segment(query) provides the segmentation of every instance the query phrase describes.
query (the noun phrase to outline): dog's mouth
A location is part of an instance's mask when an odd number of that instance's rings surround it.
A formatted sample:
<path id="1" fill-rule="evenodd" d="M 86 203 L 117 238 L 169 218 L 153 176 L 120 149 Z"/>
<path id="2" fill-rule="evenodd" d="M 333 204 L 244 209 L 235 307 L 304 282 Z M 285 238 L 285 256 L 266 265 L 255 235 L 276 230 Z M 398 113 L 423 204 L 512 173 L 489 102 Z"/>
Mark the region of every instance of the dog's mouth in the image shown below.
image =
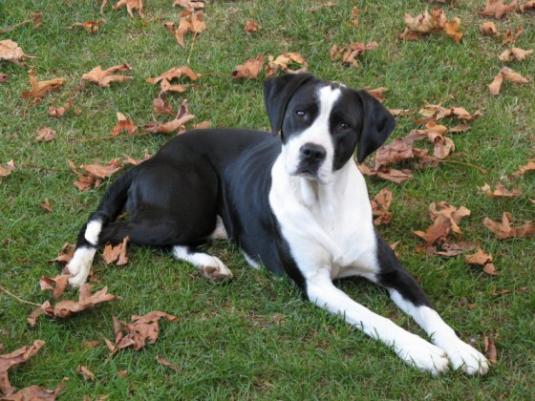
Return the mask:
<path id="1" fill-rule="evenodd" d="M 316 166 L 304 163 L 301 163 L 292 175 L 314 181 L 322 181 L 319 175 L 319 166 Z"/>

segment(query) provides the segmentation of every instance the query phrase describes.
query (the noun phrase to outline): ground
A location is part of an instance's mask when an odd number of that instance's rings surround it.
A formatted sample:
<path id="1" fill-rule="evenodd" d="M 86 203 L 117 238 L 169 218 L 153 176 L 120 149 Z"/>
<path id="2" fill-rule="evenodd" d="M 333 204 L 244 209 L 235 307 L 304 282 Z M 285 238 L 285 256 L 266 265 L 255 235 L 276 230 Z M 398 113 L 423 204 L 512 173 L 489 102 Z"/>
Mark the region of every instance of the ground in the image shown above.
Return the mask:
<path id="1" fill-rule="evenodd" d="M 65 321 L 42 319 L 34 330 L 24 320 L 32 308 L 0 292 L 0 340 L 6 352 L 42 338 L 47 343 L 40 353 L 10 375 L 18 389 L 35 383 L 52 388 L 64 377 L 70 377 L 60 401 L 108 395 L 110 400 L 316 400 L 452 400 L 532 400 L 535 383 L 533 238 L 499 241 L 481 224 L 485 215 L 498 220 L 503 211 L 510 211 L 518 222 L 534 218 L 534 177 L 528 175 L 514 182 L 524 195 L 510 200 L 491 199 L 479 194 L 477 187 L 509 175 L 534 155 L 535 105 L 533 101 L 535 70 L 533 59 L 511 65 L 531 80 L 526 86 L 505 85 L 499 97 L 489 96 L 487 86 L 503 65 L 496 57 L 504 48 L 500 41 L 479 34 L 481 1 L 459 1 L 444 7 L 449 17 L 460 16 L 465 35 L 460 45 L 440 33 L 416 42 L 399 42 L 404 13 L 420 14 L 429 3 L 418 1 L 361 2 L 338 0 L 335 7 L 309 12 L 318 2 L 273 0 L 212 2 L 206 8 L 207 30 L 181 49 L 162 24 L 178 17 L 171 0 L 146 0 L 145 18 L 129 18 L 125 10 L 105 9 L 106 22 L 95 35 L 71 27 L 72 23 L 101 18 L 96 1 L 6 1 L 0 3 L 1 28 L 20 22 L 32 12 L 43 11 L 43 24 L 38 30 L 28 24 L 0 37 L 14 39 L 32 58 L 28 60 L 40 78 L 66 77 L 66 87 L 34 106 L 19 97 L 28 88 L 26 68 L 2 62 L 0 71 L 9 75 L 8 83 L 0 84 L 0 163 L 14 159 L 18 170 L 0 182 L 0 284 L 27 301 L 42 302 L 49 297 L 38 289 L 39 276 L 57 274 L 58 266 L 48 263 L 66 241 L 74 242 L 77 232 L 107 187 L 80 193 L 72 184 L 74 177 L 65 160 L 70 159 L 78 164 L 155 152 L 169 137 L 162 135 L 109 137 L 118 111 L 125 113 L 140 125 L 153 120 L 152 101 L 158 90 L 144 80 L 175 66 L 188 64 L 203 77 L 182 96 L 170 96 L 175 107 L 186 97 L 197 123 L 208 118 L 215 127 L 268 128 L 260 80 L 237 82 L 230 79 L 233 67 L 258 54 L 302 53 L 314 74 L 358 88 L 388 87 L 385 106 L 417 110 L 428 101 L 484 112 L 468 132 L 455 136 L 456 152 L 440 167 L 417 171 L 413 179 L 401 185 L 369 179 L 371 195 L 388 186 L 394 193 L 393 222 L 379 230 L 389 242 L 402 241 L 397 250 L 404 265 L 418 278 L 436 308 L 463 338 L 482 350 L 484 335 L 495 338 L 499 358 L 486 377 L 468 377 L 457 371 L 435 378 L 406 366 L 391 350 L 306 302 L 288 281 L 248 268 L 238 250 L 221 242 L 210 250 L 233 268 L 234 280 L 224 285 L 207 282 L 191 266 L 173 260 L 167 252 L 132 247 L 126 268 L 106 267 L 99 257 L 93 269 L 101 284 L 122 299 Z M 440 200 L 468 207 L 473 214 L 461 223 L 465 239 L 478 242 L 494 256 L 499 275 L 494 278 L 464 264 L 462 256 L 447 259 L 416 252 L 420 241 L 411 231 L 428 227 L 427 205 Z M 163 322 L 159 341 L 139 352 L 127 350 L 110 358 L 107 347 L 85 348 L 82 341 L 112 337 L 112 314 L 122 319 L 158 309 L 179 316 L 178 322 Z M 129 62 L 134 80 L 105 89 L 90 85 L 74 100 L 81 113 L 54 120 L 46 114 L 49 106 L 63 103 L 85 72 L 100 64 L 103 68 Z M 424 334 L 390 302 L 384 291 L 363 281 L 350 280 L 339 283 L 354 299 L 412 331 Z M 331 44 L 376 40 L 380 46 L 363 57 L 359 68 L 348 68 L 329 58 Z M 534 15 L 512 15 L 496 23 L 500 30 L 523 25 L 524 31 L 516 45 L 527 49 L 535 43 Z M 56 139 L 49 143 L 35 143 L 36 130 L 45 125 L 57 131 Z M 415 126 L 415 114 L 399 119 L 394 137 L 404 135 Z M 243 33 L 243 23 L 252 17 L 262 25 L 261 31 L 253 36 Z M 96 382 L 86 382 L 74 369 L 82 363 L 96 373 Z M 166 357 L 180 368 L 177 373 L 156 363 L 155 356 Z M 363 9 L 358 28 L 350 24 L 351 8 Z M 48 214 L 38 206 L 47 197 L 54 210 Z M 498 297 L 496 290 L 511 291 Z M 127 377 L 116 374 L 127 369 Z"/>

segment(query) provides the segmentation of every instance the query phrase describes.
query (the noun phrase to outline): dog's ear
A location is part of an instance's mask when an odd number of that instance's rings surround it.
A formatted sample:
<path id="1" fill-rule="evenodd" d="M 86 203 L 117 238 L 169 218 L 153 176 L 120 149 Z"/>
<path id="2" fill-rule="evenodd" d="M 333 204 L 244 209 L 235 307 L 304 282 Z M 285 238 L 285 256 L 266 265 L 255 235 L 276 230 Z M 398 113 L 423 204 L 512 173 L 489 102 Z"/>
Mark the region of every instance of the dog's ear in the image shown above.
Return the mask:
<path id="1" fill-rule="evenodd" d="M 283 121 L 287 106 L 291 98 L 298 88 L 313 78 L 312 74 L 301 74 L 288 74 L 278 77 L 267 79 L 264 83 L 264 99 L 265 105 L 270 122 L 273 134 L 279 134 L 282 127 Z"/>
<path id="2" fill-rule="evenodd" d="M 395 119 L 387 109 L 376 99 L 365 91 L 356 91 L 362 103 L 363 115 L 362 130 L 359 137 L 357 157 L 359 163 L 362 163 L 366 157 L 380 147 L 386 140 L 395 127 Z"/>

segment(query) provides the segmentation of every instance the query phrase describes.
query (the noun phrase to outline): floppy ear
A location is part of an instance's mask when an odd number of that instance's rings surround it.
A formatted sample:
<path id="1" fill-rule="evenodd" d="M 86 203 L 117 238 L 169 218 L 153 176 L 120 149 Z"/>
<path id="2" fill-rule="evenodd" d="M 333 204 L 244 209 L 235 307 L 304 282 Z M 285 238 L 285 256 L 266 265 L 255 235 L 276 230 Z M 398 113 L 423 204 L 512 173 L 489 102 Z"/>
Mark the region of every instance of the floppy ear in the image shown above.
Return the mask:
<path id="1" fill-rule="evenodd" d="M 264 82 L 264 97 L 265 105 L 272 129 L 273 134 L 278 134 L 282 128 L 283 121 L 287 106 L 291 98 L 300 86 L 314 77 L 310 74 L 287 74 L 282 76 L 268 79 Z"/>
<path id="2" fill-rule="evenodd" d="M 362 130 L 359 139 L 357 157 L 359 163 L 362 163 L 366 157 L 380 147 L 386 140 L 395 127 L 395 119 L 385 107 L 377 100 L 365 91 L 362 90 L 357 92 L 360 98 L 363 110 L 363 117 Z"/>

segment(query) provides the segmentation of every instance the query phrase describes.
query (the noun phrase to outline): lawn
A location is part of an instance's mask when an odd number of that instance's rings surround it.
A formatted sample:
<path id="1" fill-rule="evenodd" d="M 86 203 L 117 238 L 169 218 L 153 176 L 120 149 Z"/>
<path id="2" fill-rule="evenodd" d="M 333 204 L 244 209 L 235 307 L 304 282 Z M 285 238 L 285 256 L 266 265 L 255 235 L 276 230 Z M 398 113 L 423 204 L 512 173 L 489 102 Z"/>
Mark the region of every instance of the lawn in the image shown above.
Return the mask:
<path id="1" fill-rule="evenodd" d="M 24 25 L 0 37 L 16 41 L 31 58 L 27 61 L 41 79 L 65 77 L 65 86 L 36 105 L 20 98 L 28 86 L 27 68 L 0 61 L 0 71 L 10 77 L 0 85 L 0 164 L 13 159 L 17 170 L 0 181 L 0 284 L 27 301 L 41 303 L 50 295 L 39 290 L 39 277 L 56 275 L 61 267 L 50 263 L 65 242 L 74 242 L 79 229 L 110 183 L 84 193 L 75 188 L 67 159 L 79 164 L 154 153 L 170 137 L 164 134 L 110 137 L 118 111 L 126 114 L 141 126 L 156 119 L 151 105 L 159 90 L 144 81 L 173 67 L 188 65 L 203 76 L 183 94 L 168 97 L 175 110 L 186 97 L 196 122 L 210 120 L 213 127 L 269 128 L 263 102 L 261 80 L 232 81 L 233 67 L 259 54 L 302 53 L 314 74 L 358 88 L 387 87 L 385 106 L 410 109 L 413 113 L 399 118 L 393 137 L 401 137 L 416 127 L 417 110 L 429 102 L 483 111 L 468 132 L 454 136 L 456 151 L 439 167 L 417 170 L 412 179 L 400 185 L 371 178 L 368 183 L 371 196 L 386 186 L 394 192 L 392 223 L 378 228 L 389 242 L 401 241 L 397 251 L 403 264 L 418 278 L 438 311 L 464 339 L 482 350 L 485 335 L 495 339 L 498 356 L 487 377 L 469 377 L 455 371 L 436 378 L 406 366 L 393 352 L 305 301 L 291 282 L 248 268 L 239 251 L 226 243 L 213 244 L 210 249 L 232 269 L 235 279 L 223 285 L 206 281 L 191 266 L 176 261 L 166 252 L 140 248 L 129 248 L 130 263 L 124 267 L 106 266 L 98 256 L 94 268 L 99 288 L 105 285 L 121 299 L 64 321 L 42 318 L 34 329 L 27 326 L 26 317 L 33 308 L 0 291 L 0 341 L 6 353 L 41 338 L 47 343 L 40 353 L 10 374 L 12 384 L 19 389 L 35 383 L 52 389 L 64 376 L 69 378 L 59 400 L 94 400 L 103 395 L 115 400 L 532 400 L 535 389 L 535 246 L 533 238 L 499 240 L 481 224 L 485 216 L 498 220 L 504 210 L 512 213 L 516 224 L 534 218 L 535 176 L 531 173 L 509 182 L 508 176 L 535 155 L 535 56 L 509 66 L 531 80 L 525 85 L 504 84 L 500 96 L 490 96 L 487 86 L 503 65 L 496 56 L 506 48 L 499 39 L 480 35 L 482 1 L 458 1 L 442 6 L 450 17 L 461 17 L 464 36 L 460 45 L 441 33 L 413 42 L 399 41 L 404 13 L 420 14 L 429 3 L 415 0 L 367 1 L 336 0 L 336 6 L 310 12 L 320 1 L 213 1 L 205 6 L 207 30 L 181 48 L 162 23 L 179 18 L 171 0 L 145 0 L 145 18 L 127 16 L 126 10 L 105 9 L 105 22 L 95 34 L 71 27 L 72 23 L 100 19 L 98 1 L 0 1 L 0 29 L 26 19 L 33 12 L 43 12 L 42 26 Z M 429 226 L 428 203 L 442 200 L 471 209 L 471 216 L 462 221 L 463 239 L 476 242 L 493 255 L 499 275 L 492 277 L 464 263 L 464 257 L 443 258 L 416 251 L 421 242 L 412 232 Z M 113 338 L 112 315 L 124 319 L 158 309 L 179 316 L 176 322 L 162 322 L 159 340 L 140 351 L 126 350 L 110 356 L 102 338 Z M 79 84 L 82 75 L 99 64 L 104 68 L 123 63 L 131 64 L 133 80 L 103 88 L 87 84 L 75 98 L 73 110 L 58 120 L 47 115 L 48 107 L 62 105 Z M 338 283 L 354 299 L 412 331 L 423 333 L 391 303 L 384 291 L 358 279 Z M 331 45 L 376 40 L 380 47 L 363 55 L 359 67 L 348 68 L 328 57 Z M 535 14 L 511 14 L 495 23 L 500 31 L 521 26 L 525 29 L 515 45 L 528 50 L 535 42 Z M 477 191 L 485 182 L 494 186 L 500 180 L 523 191 L 521 196 L 509 199 L 490 199 Z M 46 126 L 56 130 L 56 139 L 48 143 L 35 142 L 36 130 Z M 255 35 L 244 34 L 245 20 L 254 18 L 262 27 Z M 75 370 L 81 364 L 95 372 L 96 381 L 85 381 Z M 157 363 L 156 356 L 163 356 L 179 367 L 176 372 Z M 351 10 L 355 5 L 362 9 L 358 26 L 351 25 Z M 48 198 L 53 209 L 49 214 L 38 205 Z M 95 349 L 84 345 L 86 340 L 102 341 Z"/>

